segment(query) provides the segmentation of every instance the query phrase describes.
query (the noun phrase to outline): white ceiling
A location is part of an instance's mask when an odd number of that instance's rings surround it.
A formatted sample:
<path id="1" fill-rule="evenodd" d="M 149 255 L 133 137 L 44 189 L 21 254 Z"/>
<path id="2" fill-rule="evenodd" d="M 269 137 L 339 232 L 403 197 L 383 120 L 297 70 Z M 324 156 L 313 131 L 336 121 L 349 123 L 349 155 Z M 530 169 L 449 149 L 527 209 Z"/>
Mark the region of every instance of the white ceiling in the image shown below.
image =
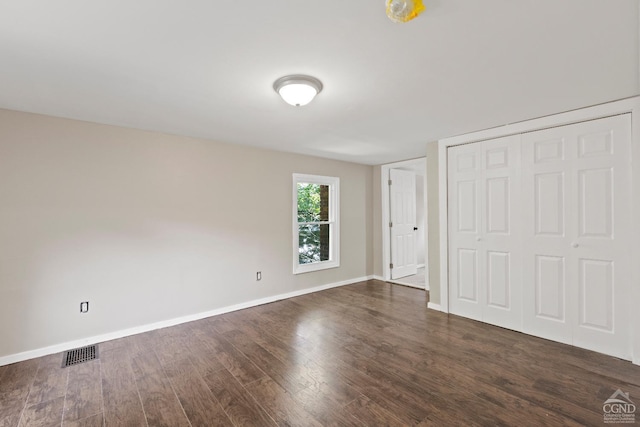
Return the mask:
<path id="1" fill-rule="evenodd" d="M 393 24 L 385 15 L 384 0 L 329 0 L 317 1 L 273 0 L 236 1 L 196 0 L 3 0 L 0 4 L 0 107 L 281 150 L 376 165 L 425 155 L 425 144 L 436 139 L 636 95 L 639 91 L 638 0 L 423 0 L 428 10 L 407 24 Z M 307 107 L 290 107 L 277 96 L 271 86 L 278 77 L 295 73 L 310 74 L 322 80 L 325 90 Z"/>

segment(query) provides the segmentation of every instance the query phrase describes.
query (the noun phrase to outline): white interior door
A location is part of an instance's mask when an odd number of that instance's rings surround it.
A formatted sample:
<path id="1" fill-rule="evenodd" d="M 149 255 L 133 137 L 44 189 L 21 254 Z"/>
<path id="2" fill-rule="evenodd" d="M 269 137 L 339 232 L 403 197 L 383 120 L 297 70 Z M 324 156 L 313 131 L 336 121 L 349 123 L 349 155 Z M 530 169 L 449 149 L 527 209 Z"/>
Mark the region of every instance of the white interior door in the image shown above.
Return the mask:
<path id="1" fill-rule="evenodd" d="M 449 305 L 452 313 L 508 328 L 519 330 L 521 326 L 521 309 L 522 305 L 519 251 L 520 247 L 519 180 L 520 144 L 518 135 L 483 142 L 453 147 L 448 151 L 449 221 L 449 270 L 450 286 Z"/>
<path id="2" fill-rule="evenodd" d="M 525 220 L 523 256 L 524 288 L 526 305 L 524 315 L 524 332 L 627 359 L 631 356 L 629 300 L 631 296 L 631 222 L 630 161 L 631 119 L 629 114 L 530 133 L 523 135 L 523 186 Z"/>
<path id="3" fill-rule="evenodd" d="M 417 270 L 416 235 L 416 196 L 415 173 L 396 169 L 390 169 L 390 216 L 391 222 L 390 226 L 391 246 L 391 278 L 396 279 L 416 274 Z"/>

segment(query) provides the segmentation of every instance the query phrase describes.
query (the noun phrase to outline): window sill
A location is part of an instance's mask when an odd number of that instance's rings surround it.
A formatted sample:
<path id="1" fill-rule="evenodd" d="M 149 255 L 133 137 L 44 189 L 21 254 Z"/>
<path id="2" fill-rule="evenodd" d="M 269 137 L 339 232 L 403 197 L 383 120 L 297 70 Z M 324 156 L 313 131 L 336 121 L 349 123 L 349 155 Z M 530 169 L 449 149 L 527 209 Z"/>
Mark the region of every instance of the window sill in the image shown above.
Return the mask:
<path id="1" fill-rule="evenodd" d="M 323 262 L 319 262 L 307 264 L 298 265 L 294 265 L 293 273 L 294 275 L 299 274 L 317 271 L 340 267 L 339 261 L 325 261 Z"/>

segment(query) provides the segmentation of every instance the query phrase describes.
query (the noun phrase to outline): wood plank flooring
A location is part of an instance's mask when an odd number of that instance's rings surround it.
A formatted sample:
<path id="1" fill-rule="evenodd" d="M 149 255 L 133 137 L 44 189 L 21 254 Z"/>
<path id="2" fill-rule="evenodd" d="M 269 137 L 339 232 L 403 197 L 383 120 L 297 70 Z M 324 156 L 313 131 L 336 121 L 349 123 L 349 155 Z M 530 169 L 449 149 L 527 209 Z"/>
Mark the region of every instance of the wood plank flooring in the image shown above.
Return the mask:
<path id="1" fill-rule="evenodd" d="M 625 361 L 426 309 L 428 292 L 377 281 L 367 281 L 100 344 L 100 359 L 62 369 L 62 353 L 0 367 L 0 426 L 200 426 L 289 425 L 293 426 L 518 425 L 603 425 L 602 403 L 617 389 L 630 393 L 631 399 L 640 404 L 640 367 Z"/>

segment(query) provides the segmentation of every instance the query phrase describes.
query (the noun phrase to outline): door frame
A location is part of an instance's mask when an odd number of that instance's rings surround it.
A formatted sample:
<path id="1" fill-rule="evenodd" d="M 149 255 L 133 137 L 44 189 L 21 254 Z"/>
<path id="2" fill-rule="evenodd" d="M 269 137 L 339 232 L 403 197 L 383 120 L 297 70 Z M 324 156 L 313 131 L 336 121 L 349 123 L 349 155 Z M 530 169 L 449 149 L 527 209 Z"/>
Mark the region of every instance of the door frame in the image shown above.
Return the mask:
<path id="1" fill-rule="evenodd" d="M 381 165 L 381 192 L 382 214 L 382 251 L 383 273 L 383 280 L 387 281 L 391 281 L 390 261 L 391 263 L 390 244 L 391 244 L 389 223 L 390 221 L 390 195 L 388 182 L 391 169 L 397 169 L 412 166 L 419 164 L 425 166 L 424 185 L 424 231 L 425 253 L 425 270 L 429 264 L 428 241 L 428 224 L 427 177 L 427 156 L 419 158 Z M 425 283 L 426 289 L 429 289 L 429 275 L 425 273 Z"/>
<path id="2" fill-rule="evenodd" d="M 640 96 L 621 100 L 516 123 L 444 139 L 438 141 L 438 158 L 439 170 L 438 175 L 439 200 L 440 260 L 440 300 L 439 309 L 444 312 L 449 313 L 448 240 L 448 221 L 447 188 L 448 184 L 447 151 L 448 147 L 534 131 L 608 117 L 621 114 L 631 113 L 632 127 L 631 156 L 631 193 L 632 219 L 640 215 L 640 166 L 638 162 L 640 158 Z M 632 355 L 634 364 L 640 365 L 640 310 L 631 310 Z M 630 301 L 634 301 L 636 306 L 640 305 L 640 262 L 633 266 L 632 278 L 633 288 Z M 632 233 L 634 242 L 640 242 L 640 225 L 634 222 Z"/>

